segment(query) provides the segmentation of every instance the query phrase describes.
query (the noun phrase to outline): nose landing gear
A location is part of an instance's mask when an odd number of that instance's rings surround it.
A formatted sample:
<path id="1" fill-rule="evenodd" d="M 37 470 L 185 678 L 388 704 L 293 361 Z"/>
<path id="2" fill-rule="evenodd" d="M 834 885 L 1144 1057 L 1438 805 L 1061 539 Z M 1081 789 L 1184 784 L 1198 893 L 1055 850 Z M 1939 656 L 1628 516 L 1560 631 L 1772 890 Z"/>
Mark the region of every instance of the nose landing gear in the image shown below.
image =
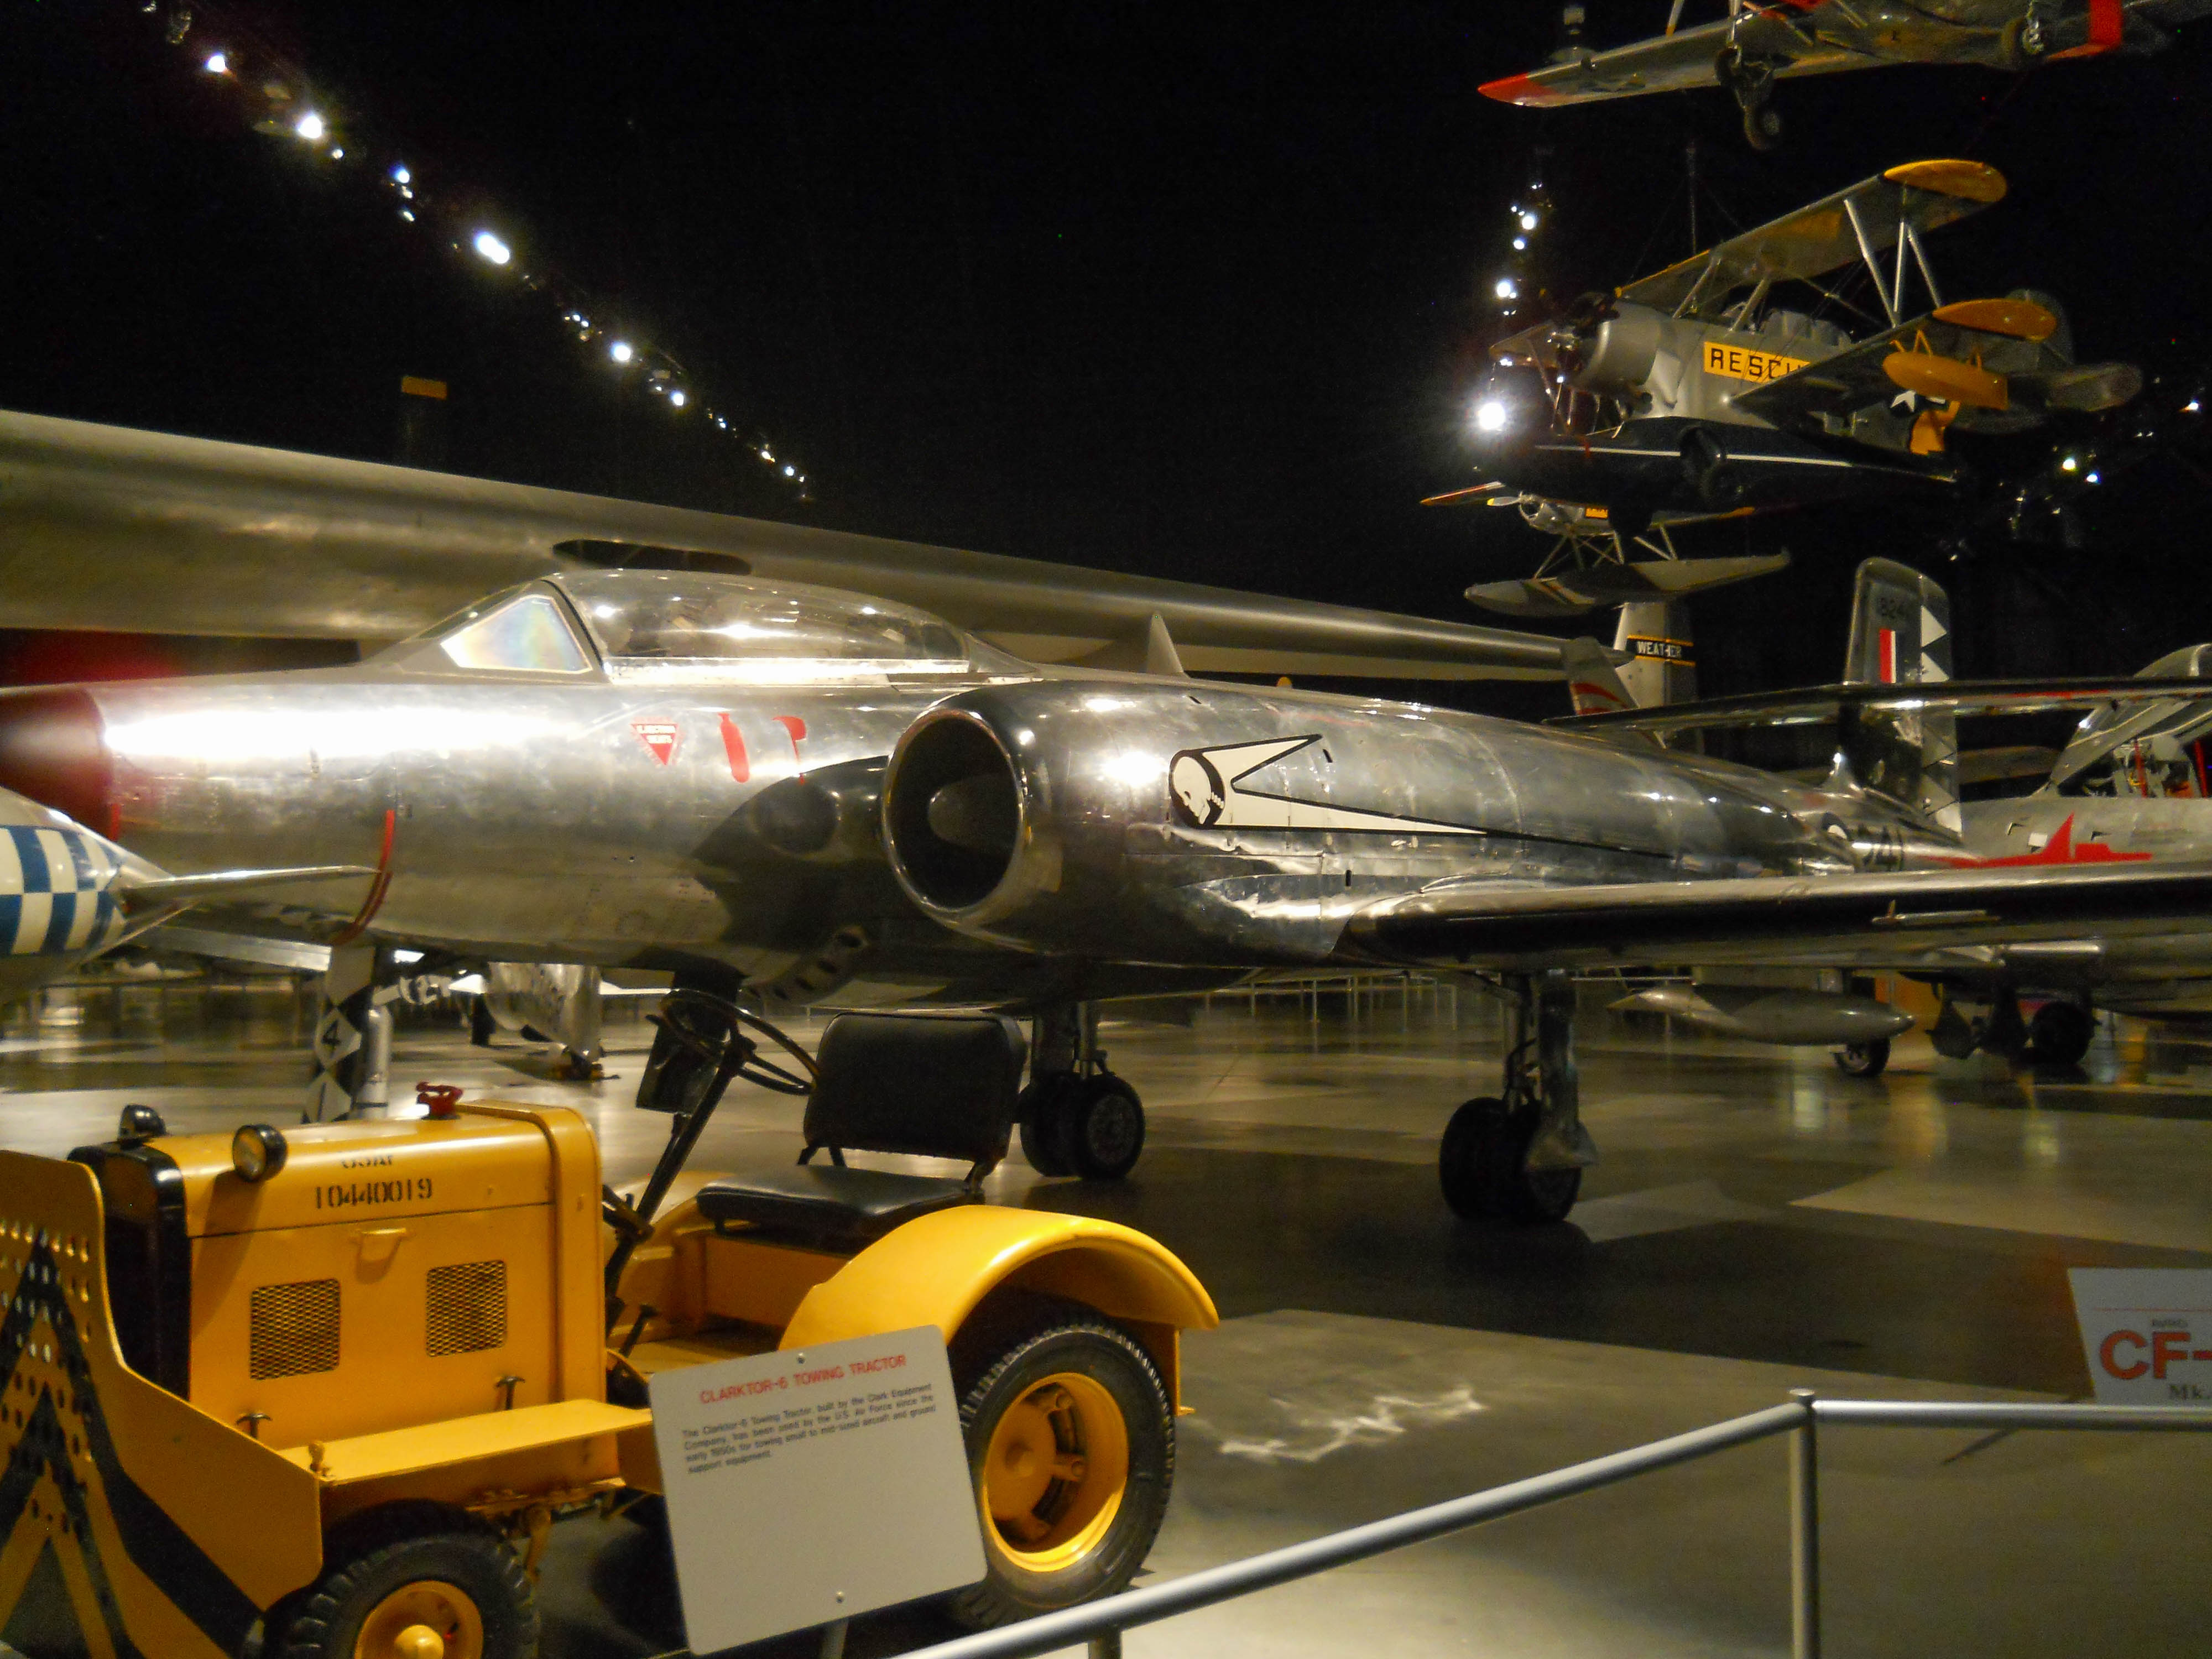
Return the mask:
<path id="1" fill-rule="evenodd" d="M 1553 972 L 1508 975 L 1504 983 L 1510 1002 L 1503 1097 L 1471 1098 L 1455 1111 L 1444 1134 L 1439 1157 L 1439 1178 L 1446 1204 L 1463 1218 L 1518 1224 L 1534 1224 L 1564 1220 L 1578 1198 L 1583 1170 L 1598 1160 L 1596 1150 L 1579 1117 L 1578 1082 L 1572 1049 L 1575 987 L 1570 975 Z"/>

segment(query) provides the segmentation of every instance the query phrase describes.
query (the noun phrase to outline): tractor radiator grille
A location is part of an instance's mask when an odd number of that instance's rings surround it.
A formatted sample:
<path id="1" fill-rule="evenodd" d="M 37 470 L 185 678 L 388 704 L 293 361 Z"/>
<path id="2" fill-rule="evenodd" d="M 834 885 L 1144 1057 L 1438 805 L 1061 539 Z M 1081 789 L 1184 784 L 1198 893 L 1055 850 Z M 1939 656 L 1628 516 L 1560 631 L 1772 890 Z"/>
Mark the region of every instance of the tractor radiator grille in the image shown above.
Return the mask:
<path id="1" fill-rule="evenodd" d="M 250 1376 L 258 1380 L 331 1371 L 339 1364 L 340 1295 L 338 1280 L 328 1279 L 262 1286 L 252 1291 L 250 1301 Z"/>
<path id="2" fill-rule="evenodd" d="M 427 1353 L 433 1357 L 485 1351 L 503 1346 L 507 1336 L 507 1265 L 503 1260 L 435 1267 L 427 1275 Z"/>

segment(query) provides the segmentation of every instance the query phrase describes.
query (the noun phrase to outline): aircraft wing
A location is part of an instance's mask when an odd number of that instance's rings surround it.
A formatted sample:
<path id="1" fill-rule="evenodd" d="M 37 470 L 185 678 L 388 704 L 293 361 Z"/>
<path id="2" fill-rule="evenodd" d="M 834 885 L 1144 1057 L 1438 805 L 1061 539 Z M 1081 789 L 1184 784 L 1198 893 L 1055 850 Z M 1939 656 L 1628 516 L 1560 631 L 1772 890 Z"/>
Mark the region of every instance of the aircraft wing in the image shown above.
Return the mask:
<path id="1" fill-rule="evenodd" d="M 1577 888 L 1504 886 L 1478 880 L 1442 884 L 1357 916 L 1347 925 L 1341 948 L 1348 956 L 1404 966 L 1515 969 L 1682 962 L 1867 967 L 1936 962 L 1997 945 L 2078 937 L 2090 929 L 2104 939 L 2173 933 L 2212 917 L 2212 864 L 2105 865 L 1643 883 Z"/>
<path id="2" fill-rule="evenodd" d="M 1754 12 L 1733 23 L 1726 19 L 1639 40 L 1609 51 L 1577 53 L 1571 59 L 1485 83 L 1480 89 L 1487 97 L 1520 106 L 1546 107 L 1718 85 L 1716 61 L 1735 30 L 1735 43 L 1747 58 L 1774 63 L 1778 76 L 1791 76 L 1869 66 L 1879 58 L 1821 38 L 1819 32 L 1775 13 Z M 1825 9 L 1818 0 L 1807 13 Z"/>
<path id="3" fill-rule="evenodd" d="M 1894 249 L 1906 224 L 1918 235 L 1951 223 L 2002 198 L 2007 185 L 2001 173 L 1986 164 L 1967 161 L 1938 160 L 1903 163 L 1621 288 L 1620 297 L 1666 312 L 1707 318 L 1718 314 L 1731 295 L 1760 282 L 1806 279 Z"/>
<path id="4" fill-rule="evenodd" d="M 1416 678 L 1559 678 L 1558 641 L 1550 637 L 386 465 L 0 410 L 0 627 L 390 641 L 413 634 L 484 593 L 554 569 L 708 554 L 720 568 L 860 591 L 932 611 L 1031 660 L 1142 668 L 1156 617 L 1188 671 Z"/>
<path id="5" fill-rule="evenodd" d="M 1911 392 L 1963 405 L 1966 410 L 2037 415 L 2053 408 L 2090 410 L 2126 401 L 2141 390 L 2141 375 L 2126 364 L 2073 365 L 2047 343 L 2058 325 L 2051 313 L 2027 300 L 2004 299 L 1955 302 L 1871 336 L 1844 350 L 1733 396 L 1734 406 L 1780 426 L 1819 429 L 1821 416 L 1842 416 Z"/>
<path id="6" fill-rule="evenodd" d="M 1617 731 L 1662 735 L 1749 726 L 1814 725 L 1834 721 L 1844 708 L 1900 708 L 1909 709 L 1947 708 L 1960 715 L 2032 714 L 2106 704 L 2212 699 L 2212 680 L 2182 678 L 2072 678 L 1955 681 L 1936 684 L 1851 684 L 1715 699 L 1620 714 L 1557 717 L 1547 724 L 1603 736 Z"/>

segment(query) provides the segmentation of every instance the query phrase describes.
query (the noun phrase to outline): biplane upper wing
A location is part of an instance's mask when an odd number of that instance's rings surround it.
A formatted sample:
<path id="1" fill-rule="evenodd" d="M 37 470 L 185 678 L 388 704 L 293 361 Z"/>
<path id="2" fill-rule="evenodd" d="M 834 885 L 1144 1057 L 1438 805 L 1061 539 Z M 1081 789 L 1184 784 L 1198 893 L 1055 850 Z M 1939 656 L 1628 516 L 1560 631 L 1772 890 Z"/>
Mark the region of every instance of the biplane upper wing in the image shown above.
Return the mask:
<path id="1" fill-rule="evenodd" d="M 1894 248 L 1907 225 L 1917 235 L 1954 222 L 2002 198 L 2007 187 L 2002 173 L 1984 163 L 1957 160 L 1931 160 L 1904 164 L 1865 179 L 1620 289 L 1620 297 L 1662 311 L 1701 317 L 1717 315 L 1731 295 L 1761 281 L 1808 279 L 1850 263 L 1871 259 Z"/>
<path id="2" fill-rule="evenodd" d="M 1735 22 L 1723 20 L 1650 38 L 1605 52 L 1577 53 L 1570 59 L 1486 83 L 1480 90 L 1492 99 L 1526 106 L 1550 106 L 1717 85 L 1717 59 L 1731 40 L 1746 56 L 1774 64 L 1777 76 L 1800 76 L 1867 66 L 1878 60 L 1777 15 L 1752 12 Z"/>

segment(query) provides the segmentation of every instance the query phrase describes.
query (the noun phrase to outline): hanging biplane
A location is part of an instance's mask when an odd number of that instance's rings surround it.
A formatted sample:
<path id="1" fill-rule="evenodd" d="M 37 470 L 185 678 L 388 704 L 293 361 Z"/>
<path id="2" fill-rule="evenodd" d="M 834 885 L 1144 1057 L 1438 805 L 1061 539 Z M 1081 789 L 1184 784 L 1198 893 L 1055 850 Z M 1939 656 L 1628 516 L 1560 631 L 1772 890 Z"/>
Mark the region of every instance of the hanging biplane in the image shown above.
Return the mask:
<path id="1" fill-rule="evenodd" d="M 2169 44 L 2169 27 L 2212 13 L 2212 0 L 1790 0 L 1770 6 L 1730 0 L 1725 19 L 1680 29 L 1686 0 L 1674 0 L 1664 33 L 1599 53 L 1570 47 L 1542 68 L 1487 82 L 1480 90 L 1492 99 L 1525 106 L 1548 106 L 1715 86 L 1729 89 L 1741 110 L 1747 137 L 1755 148 L 1769 149 L 1781 137 L 1782 118 L 1771 102 L 1773 83 L 1780 79 L 1908 63 L 1971 64 L 2016 72 L 2042 62 L 2123 52 L 2148 53 Z"/>
<path id="2" fill-rule="evenodd" d="M 1946 445 L 1952 432 L 2015 433 L 2064 412 L 2093 413 L 2127 403 L 2142 389 L 2141 372 L 2126 363 L 2076 364 L 2069 330 L 2055 300 L 2024 289 L 2002 297 L 1944 302 L 1924 252 L 1923 237 L 2002 198 L 2007 183 L 1994 168 L 1973 161 L 1925 161 L 1893 167 L 1607 295 L 1586 296 L 1566 314 L 1499 342 L 1474 414 L 1477 453 L 1501 489 L 1553 503 L 1601 509 L 1613 530 L 1628 541 L 1668 515 L 1717 514 L 1948 490 L 1967 477 Z M 1857 310 L 1824 278 L 1853 264 L 1862 266 L 1881 314 L 1875 331 L 1857 338 L 1828 313 Z M 1792 288 L 1812 295 L 1811 309 L 1776 297 Z M 1906 310 L 1916 281 L 1929 309 Z"/>

